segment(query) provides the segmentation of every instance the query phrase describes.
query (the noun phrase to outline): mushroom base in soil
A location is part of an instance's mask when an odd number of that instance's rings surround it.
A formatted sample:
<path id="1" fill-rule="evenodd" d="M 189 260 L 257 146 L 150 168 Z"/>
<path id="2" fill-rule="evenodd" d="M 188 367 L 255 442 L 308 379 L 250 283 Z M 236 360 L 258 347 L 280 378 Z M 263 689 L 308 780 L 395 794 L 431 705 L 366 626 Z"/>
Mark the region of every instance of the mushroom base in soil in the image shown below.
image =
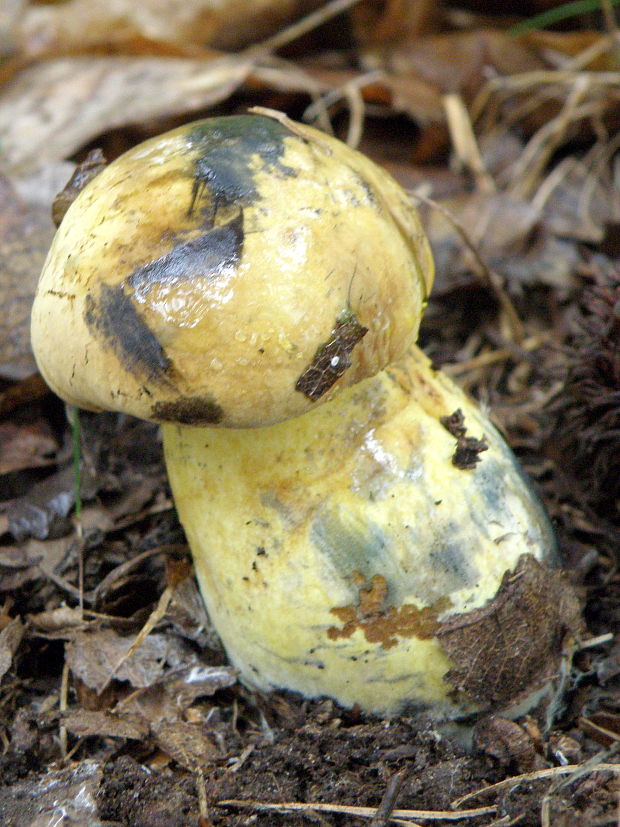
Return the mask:
<path id="1" fill-rule="evenodd" d="M 543 510 L 498 432 L 454 384 L 433 369 L 414 343 L 433 276 L 431 252 L 410 199 L 383 170 L 333 138 L 275 113 L 202 120 L 145 142 L 114 161 L 84 187 L 63 217 L 40 279 L 32 314 L 32 343 L 39 367 L 49 386 L 68 402 L 94 410 L 119 410 L 161 423 L 171 484 L 211 619 L 243 681 L 262 690 L 289 689 L 381 714 L 424 708 L 437 717 L 453 717 L 505 705 L 540 687 L 558 667 L 565 630 L 579 626 L 572 592 L 556 570 L 555 541 Z"/>
<path id="2" fill-rule="evenodd" d="M 267 428 L 227 431 L 165 424 L 163 431 L 166 459 L 176 505 L 192 549 L 196 572 L 207 608 L 233 663 L 247 682 L 262 689 L 289 688 L 308 696 L 329 695 L 342 704 L 382 714 L 422 707 L 443 718 L 473 711 L 477 706 L 444 678 L 452 665 L 436 634 L 445 618 L 468 613 L 494 599 L 505 572 L 514 570 L 523 554 L 555 565 L 555 544 L 548 520 L 510 452 L 496 430 L 452 382 L 434 370 L 415 346 L 406 360 L 353 387 L 311 413 Z M 465 469 L 455 463 L 456 440 L 448 421 L 457 410 L 470 438 L 486 450 Z"/>

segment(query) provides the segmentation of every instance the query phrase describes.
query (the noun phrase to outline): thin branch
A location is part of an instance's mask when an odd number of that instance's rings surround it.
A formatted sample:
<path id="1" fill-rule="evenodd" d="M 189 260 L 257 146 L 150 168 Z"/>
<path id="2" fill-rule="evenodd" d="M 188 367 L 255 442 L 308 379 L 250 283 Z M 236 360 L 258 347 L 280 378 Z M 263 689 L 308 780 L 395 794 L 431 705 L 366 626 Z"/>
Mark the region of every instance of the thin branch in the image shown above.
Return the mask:
<path id="1" fill-rule="evenodd" d="M 580 775 L 584 770 L 583 764 L 576 764 L 549 768 L 521 774 L 471 792 L 453 801 L 452 806 L 457 808 L 467 801 L 484 794 L 498 792 L 507 788 L 517 787 L 521 784 L 550 778 L 553 779 L 563 775 Z M 588 772 L 610 771 L 616 774 L 620 774 L 620 764 L 599 763 L 585 769 Z"/>
<path id="2" fill-rule="evenodd" d="M 370 827 L 386 827 L 391 819 L 390 817 L 393 812 L 405 777 L 406 771 L 402 770 L 390 778 L 388 782 L 386 790 L 380 803 L 370 823 Z"/>
<path id="3" fill-rule="evenodd" d="M 307 803 L 291 802 L 273 803 L 250 800 L 228 799 L 217 802 L 217 806 L 226 806 L 284 813 L 289 812 L 306 812 L 310 811 L 349 815 L 358 817 L 371 819 L 376 815 L 377 809 L 373 807 L 366 807 L 330 804 L 321 802 Z M 411 825 L 411 819 L 457 821 L 496 813 L 496 807 L 490 806 L 464 810 L 457 812 L 453 810 L 441 811 L 398 809 L 393 810 L 390 817 L 394 822 L 398 819 L 408 820 Z"/>
<path id="4" fill-rule="evenodd" d="M 305 17 L 257 44 L 250 46 L 240 54 L 244 57 L 252 57 L 267 53 L 274 52 L 302 36 L 308 33 L 334 17 L 346 11 L 353 6 L 360 2 L 360 0 L 333 0 Z"/>

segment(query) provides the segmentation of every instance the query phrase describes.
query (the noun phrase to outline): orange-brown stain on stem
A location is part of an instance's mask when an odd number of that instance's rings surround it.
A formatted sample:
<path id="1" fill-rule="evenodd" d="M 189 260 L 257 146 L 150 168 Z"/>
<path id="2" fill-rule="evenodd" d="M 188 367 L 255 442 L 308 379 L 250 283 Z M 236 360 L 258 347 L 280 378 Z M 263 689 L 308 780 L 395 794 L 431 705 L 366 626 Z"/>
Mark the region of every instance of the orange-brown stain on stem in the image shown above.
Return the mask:
<path id="1" fill-rule="evenodd" d="M 356 629 L 361 629 L 369 643 L 380 643 L 383 649 L 389 649 L 397 645 L 397 636 L 427 639 L 434 637 L 438 626 L 438 616 L 452 606 L 450 598 L 444 597 L 431 606 L 420 609 L 412 604 L 406 604 L 398 608 L 387 603 L 389 587 L 383 575 L 375 574 L 368 582 L 357 570 L 353 575 L 354 584 L 358 587 L 359 603 L 355 605 L 331 609 L 331 613 L 335 615 L 344 625 L 340 628 L 333 626 L 326 631 L 330 640 L 334 640 L 351 637 Z"/>

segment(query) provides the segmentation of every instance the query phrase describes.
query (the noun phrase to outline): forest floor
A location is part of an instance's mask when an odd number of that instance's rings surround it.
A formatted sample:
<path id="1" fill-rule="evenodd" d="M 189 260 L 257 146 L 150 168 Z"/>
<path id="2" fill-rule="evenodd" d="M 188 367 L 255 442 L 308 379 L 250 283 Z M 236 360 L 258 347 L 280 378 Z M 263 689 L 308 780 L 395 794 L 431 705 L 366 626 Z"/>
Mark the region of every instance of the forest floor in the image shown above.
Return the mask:
<path id="1" fill-rule="evenodd" d="M 620 824 L 620 332 L 620 38 L 612 13 L 573 19 L 552 30 L 515 31 L 505 3 L 484 3 L 485 15 L 452 3 L 416 3 L 416 13 L 397 2 L 310 3 L 324 15 L 293 24 L 278 1 L 252 25 L 201 16 L 199 0 L 188 0 L 185 18 L 157 19 L 157 3 L 139 3 L 161 25 L 145 29 L 139 18 L 109 19 L 108 2 L 22 3 L 0 23 L 0 382 L 0 823 L 9 827 L 72 825 L 146 827 L 272 825 L 472 825 L 476 827 L 606 825 Z M 390 170 L 418 203 L 435 255 L 438 274 L 419 340 L 427 354 L 487 409 L 528 473 L 552 520 L 566 571 L 582 604 L 587 633 L 568 642 L 552 705 L 513 719 L 489 712 L 471 725 L 467 739 L 459 729 L 417 716 L 376 719 L 324 699 L 309 701 L 289 693 L 257 694 L 240 685 L 210 627 L 192 575 L 190 554 L 170 498 L 157 426 L 117 414 L 81 415 L 82 514 L 76 521 L 72 433 L 64 407 L 38 376 L 29 345 L 28 318 L 36 281 L 54 230 L 49 214 L 52 199 L 90 149 L 100 146 L 109 161 L 142 139 L 197 117 L 242 112 L 252 105 L 268 106 L 333 130 Z M 135 653 L 121 664 L 129 641 L 139 640 Z M 188 678 L 197 663 L 204 669 L 199 683 Z M 248 2 L 244 14 L 252 22 L 255 4 Z"/>

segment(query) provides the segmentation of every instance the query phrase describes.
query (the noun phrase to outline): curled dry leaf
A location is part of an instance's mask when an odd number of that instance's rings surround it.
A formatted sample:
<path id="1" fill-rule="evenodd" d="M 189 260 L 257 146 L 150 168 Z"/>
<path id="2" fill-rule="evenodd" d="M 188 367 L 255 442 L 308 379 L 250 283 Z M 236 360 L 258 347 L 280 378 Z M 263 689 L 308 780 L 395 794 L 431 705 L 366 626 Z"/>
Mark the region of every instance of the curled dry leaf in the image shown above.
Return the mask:
<path id="1" fill-rule="evenodd" d="M 142 691 L 134 693 L 120 703 L 122 710 L 141 716 L 153 726 L 157 723 L 167 722 L 171 723 L 182 719 L 184 711 L 198 698 L 211 696 L 220 690 L 234 685 L 237 680 L 237 671 L 231 666 L 211 666 L 197 660 L 185 666 L 167 670 L 164 675 Z"/>
<path id="2" fill-rule="evenodd" d="M 194 641 L 202 648 L 208 647 L 219 652 L 221 644 L 213 628 L 207 613 L 195 580 L 187 576 L 176 588 L 166 614 L 166 622 L 171 623 L 178 634 L 187 639 Z"/>
<path id="3" fill-rule="evenodd" d="M 134 692 L 116 706 L 114 719 L 139 725 L 154 737 L 159 747 L 186 768 L 193 770 L 212 762 L 219 754 L 213 739 L 202 723 L 202 715 L 197 710 L 193 724 L 186 720 L 187 710 L 197 697 L 210 696 L 220 689 L 233 685 L 236 681 L 236 670 L 227 666 L 212 666 L 195 662 L 181 668 L 168 670 L 162 678 L 143 690 Z M 101 721 L 93 720 L 93 726 L 109 725 L 109 717 Z"/>
<path id="4" fill-rule="evenodd" d="M 584 630 L 578 599 L 565 574 L 559 570 L 544 568 L 531 555 L 523 555 L 514 572 L 505 574 L 498 595 L 481 608 L 448 620 L 441 624 L 438 635 L 442 645 L 455 665 L 447 674 L 446 679 L 460 691 L 484 706 L 499 707 L 516 702 L 524 695 L 541 688 L 552 678 L 558 669 L 563 640 L 568 634 L 578 638 Z"/>
<path id="5" fill-rule="evenodd" d="M 24 632 L 24 626 L 19 618 L 15 618 L 4 627 L 0 633 L 0 680 L 9 669 L 16 651 L 22 639 Z"/>
<path id="6" fill-rule="evenodd" d="M 230 666 L 212 666 L 197 662 L 188 666 L 168 671 L 161 680 L 166 692 L 170 697 L 175 699 L 177 710 L 188 706 L 199 697 L 211 696 L 221 689 L 233 686 L 237 680 L 236 670 Z"/>

